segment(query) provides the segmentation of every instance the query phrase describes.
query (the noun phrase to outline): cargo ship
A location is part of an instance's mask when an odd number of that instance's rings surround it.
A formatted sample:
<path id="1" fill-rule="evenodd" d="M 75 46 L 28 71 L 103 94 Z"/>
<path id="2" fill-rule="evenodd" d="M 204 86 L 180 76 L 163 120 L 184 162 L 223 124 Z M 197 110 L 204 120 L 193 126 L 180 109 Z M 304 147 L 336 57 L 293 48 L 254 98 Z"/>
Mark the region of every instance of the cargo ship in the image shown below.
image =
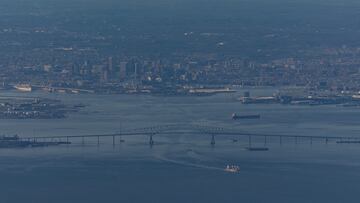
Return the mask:
<path id="1" fill-rule="evenodd" d="M 17 135 L 10 136 L 6 135 L 1 135 L 0 137 L 0 141 L 10 141 L 19 140 L 19 136 Z"/>
<path id="2" fill-rule="evenodd" d="M 238 115 L 235 113 L 232 114 L 232 118 L 233 120 L 244 119 L 260 119 L 260 114 L 246 115 Z"/>
<path id="3" fill-rule="evenodd" d="M 269 148 L 265 147 L 247 147 L 246 150 L 251 151 L 269 151 Z"/>
<path id="4" fill-rule="evenodd" d="M 360 144 L 360 140 L 341 140 L 339 141 L 335 142 L 338 144 Z"/>

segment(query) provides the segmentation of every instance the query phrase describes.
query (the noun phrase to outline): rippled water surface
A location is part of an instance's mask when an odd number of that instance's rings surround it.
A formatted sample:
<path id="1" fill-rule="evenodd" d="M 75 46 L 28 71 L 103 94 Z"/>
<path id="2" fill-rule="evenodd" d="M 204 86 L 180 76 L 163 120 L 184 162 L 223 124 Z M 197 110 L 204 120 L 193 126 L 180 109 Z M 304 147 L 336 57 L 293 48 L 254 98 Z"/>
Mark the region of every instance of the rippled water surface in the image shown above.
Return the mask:
<path id="1" fill-rule="evenodd" d="M 149 147 L 147 136 L 135 136 L 123 137 L 125 143 L 120 143 L 118 137 L 114 147 L 111 138 L 101 138 L 99 147 L 95 138 L 85 140 L 85 145 L 81 145 L 81 140 L 72 139 L 73 145 L 42 148 L 12 149 L 0 149 L 0 202 L 12 203 L 29 202 L 39 203 L 58 202 L 94 203 L 103 202 L 298 202 L 359 202 L 357 193 L 360 186 L 360 145 L 352 144 L 346 145 L 336 144 L 333 140 L 327 144 L 323 139 L 314 139 L 312 143 L 307 139 L 298 139 L 284 138 L 281 143 L 277 137 L 267 138 L 266 143 L 263 137 L 252 138 L 252 146 L 267 146 L 270 150 L 266 152 L 251 152 L 243 149 L 248 146 L 248 138 L 239 136 L 216 136 L 216 146 L 210 146 L 211 135 L 200 134 L 155 136 L 155 146 Z M 360 128 L 360 109 L 331 106 L 310 107 L 302 106 L 260 105 L 242 105 L 234 99 L 241 93 L 206 97 L 156 97 L 140 95 L 71 95 L 35 93 L 23 94 L 8 91 L 0 92 L 1 96 L 39 96 L 62 99 L 67 104 L 83 103 L 88 106 L 78 113 L 70 114 L 68 118 L 59 120 L 0 120 L 0 133 L 17 134 L 24 137 L 112 133 L 128 129 L 171 124 L 191 124 L 221 127 L 255 133 L 336 136 L 359 136 Z M 245 113 L 259 113 L 263 117 L 259 120 L 232 121 L 230 117 L 232 112 Z M 240 172 L 236 174 L 225 173 L 222 169 L 228 164 L 240 165 Z M 271 94 L 273 90 L 269 89 L 252 90 L 253 94 Z"/>

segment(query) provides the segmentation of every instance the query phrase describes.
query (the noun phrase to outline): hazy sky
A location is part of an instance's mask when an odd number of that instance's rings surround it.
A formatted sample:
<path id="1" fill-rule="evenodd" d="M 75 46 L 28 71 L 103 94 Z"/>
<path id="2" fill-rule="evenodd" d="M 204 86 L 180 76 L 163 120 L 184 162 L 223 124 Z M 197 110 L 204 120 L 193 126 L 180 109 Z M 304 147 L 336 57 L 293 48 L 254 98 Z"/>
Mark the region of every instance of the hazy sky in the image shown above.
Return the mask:
<path id="1" fill-rule="evenodd" d="M 0 28 L 6 28 L 10 26 L 24 28 L 41 27 L 79 32 L 117 36 L 121 34 L 132 36 L 151 35 L 160 45 L 182 45 L 186 42 L 182 34 L 186 32 L 209 33 L 226 33 L 225 38 L 201 41 L 194 39 L 188 47 L 195 47 L 193 43 L 199 43 L 199 49 L 209 49 L 208 44 L 215 44 L 216 40 L 227 41 L 231 51 L 246 47 L 255 49 L 285 45 L 290 49 L 299 49 L 298 45 L 308 47 L 328 45 L 333 46 L 340 46 L 344 44 L 354 45 L 359 44 L 358 35 L 360 31 L 360 0 L 0 0 Z M 265 36 L 278 36 L 269 40 Z M 118 34 L 117 29 L 123 31 Z M 165 33 L 166 37 L 162 37 Z"/>

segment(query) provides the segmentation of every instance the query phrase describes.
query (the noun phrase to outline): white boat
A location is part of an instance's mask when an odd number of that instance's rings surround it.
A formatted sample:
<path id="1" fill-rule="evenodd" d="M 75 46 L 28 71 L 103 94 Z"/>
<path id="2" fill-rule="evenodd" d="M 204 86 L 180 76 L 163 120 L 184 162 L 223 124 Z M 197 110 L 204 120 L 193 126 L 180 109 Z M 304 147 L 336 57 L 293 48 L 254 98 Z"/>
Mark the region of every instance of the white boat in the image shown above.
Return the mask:
<path id="1" fill-rule="evenodd" d="M 231 165 L 232 166 L 229 165 L 228 164 L 224 170 L 226 172 L 234 173 L 238 173 L 240 171 L 240 167 L 239 166 Z"/>
<path id="2" fill-rule="evenodd" d="M 31 92 L 32 91 L 32 87 L 29 85 L 25 84 L 21 84 L 19 85 L 15 85 L 14 88 L 20 91 L 25 92 Z"/>

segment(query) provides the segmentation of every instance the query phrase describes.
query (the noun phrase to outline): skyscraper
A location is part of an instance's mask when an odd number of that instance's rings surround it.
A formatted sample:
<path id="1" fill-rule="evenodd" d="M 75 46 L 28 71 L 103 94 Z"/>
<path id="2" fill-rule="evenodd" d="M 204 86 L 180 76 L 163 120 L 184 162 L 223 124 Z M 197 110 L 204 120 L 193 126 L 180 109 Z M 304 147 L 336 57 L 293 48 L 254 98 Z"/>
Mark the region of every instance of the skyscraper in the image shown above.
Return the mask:
<path id="1" fill-rule="evenodd" d="M 114 58 L 110 57 L 108 59 L 108 69 L 110 73 L 113 73 L 113 59 Z"/>
<path id="2" fill-rule="evenodd" d="M 120 69 L 119 74 L 120 72 L 120 78 L 121 80 L 125 80 L 126 79 L 127 67 L 128 62 L 120 62 Z"/>

